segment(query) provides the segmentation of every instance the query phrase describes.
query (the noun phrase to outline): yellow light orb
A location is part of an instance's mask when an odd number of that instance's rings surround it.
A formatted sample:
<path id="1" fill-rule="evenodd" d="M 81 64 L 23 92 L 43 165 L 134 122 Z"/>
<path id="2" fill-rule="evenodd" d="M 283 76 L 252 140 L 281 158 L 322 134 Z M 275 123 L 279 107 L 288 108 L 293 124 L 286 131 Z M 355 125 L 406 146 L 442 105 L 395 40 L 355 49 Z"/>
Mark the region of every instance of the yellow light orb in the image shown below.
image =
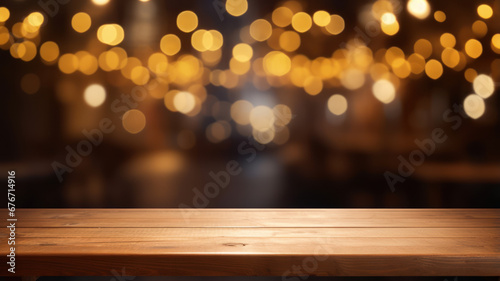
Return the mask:
<path id="1" fill-rule="evenodd" d="M 146 122 L 146 118 L 142 111 L 136 109 L 133 109 L 126 111 L 122 118 L 122 124 L 125 130 L 130 133 L 132 134 L 136 134 L 140 132 L 145 128 Z"/>
<path id="2" fill-rule="evenodd" d="M 253 107 L 252 103 L 248 101 L 244 100 L 239 100 L 237 101 L 231 105 L 230 112 L 232 119 L 238 124 L 242 125 L 246 125 L 250 124 L 250 112 L 252 111 Z"/>
<path id="3" fill-rule="evenodd" d="M 478 6 L 477 11 L 478 15 L 482 18 L 484 19 L 488 19 L 492 17 L 493 13 L 493 9 L 488 5 L 486 4 L 482 4 Z"/>
<path id="4" fill-rule="evenodd" d="M 455 46 L 456 42 L 455 36 L 453 34 L 449 33 L 443 33 L 440 37 L 440 43 L 443 47 L 448 48 L 452 48 Z"/>
<path id="5" fill-rule="evenodd" d="M 312 26 L 312 20 L 310 15 L 304 12 L 300 12 L 295 14 L 292 18 L 292 27 L 298 32 L 303 33 L 309 30 Z"/>
<path id="6" fill-rule="evenodd" d="M 239 61 L 242 62 L 246 62 L 250 60 L 252 58 L 253 54 L 253 50 L 251 46 L 247 44 L 243 43 L 239 43 L 233 47 L 232 53 L 234 58 Z"/>
<path id="7" fill-rule="evenodd" d="M 452 48 L 448 48 L 448 47 L 442 51 L 441 58 L 442 61 L 447 67 L 452 68 L 456 67 L 459 64 L 460 60 L 460 55 L 458 51 Z"/>
<path id="8" fill-rule="evenodd" d="M 195 108 L 196 104 L 196 99 L 194 95 L 190 93 L 185 91 L 181 91 L 176 94 L 173 99 L 173 104 L 176 110 L 181 113 L 186 114 L 190 112 Z"/>
<path id="9" fill-rule="evenodd" d="M 296 50 L 300 47 L 301 41 L 300 35 L 297 33 L 293 31 L 285 31 L 280 35 L 279 42 L 280 47 L 284 50 L 288 52 L 292 52 Z"/>
<path id="10" fill-rule="evenodd" d="M 181 42 L 179 38 L 175 35 L 173 34 L 168 34 L 164 36 L 163 36 L 161 40 L 160 41 L 160 47 L 161 51 L 167 55 L 172 56 L 176 54 L 180 51 L 181 47 Z"/>
<path id="11" fill-rule="evenodd" d="M 476 77 L 475 78 L 473 82 L 473 88 L 476 94 L 485 99 L 489 97 L 494 93 L 495 89 L 495 85 L 493 80 L 490 76 L 483 74 L 481 74 Z"/>
<path id="12" fill-rule="evenodd" d="M 4 22 L 8 20 L 10 16 L 10 11 L 5 7 L 0 7 L 0 22 Z"/>
<path id="13" fill-rule="evenodd" d="M 414 45 L 414 52 L 419 54 L 423 56 L 426 60 L 432 53 L 432 49 L 433 51 L 432 45 L 428 40 L 424 39 L 420 39 L 416 41 Z"/>
<path id="14" fill-rule="evenodd" d="M 320 11 L 316 11 L 313 15 L 313 20 L 315 24 L 321 27 L 325 27 L 329 24 L 331 20 L 330 15 L 329 13 L 323 10 L 318 10 Z"/>
<path id="15" fill-rule="evenodd" d="M 395 98 L 396 94 L 396 91 L 394 86 L 390 81 L 383 79 L 375 82 L 372 87 L 372 91 L 374 95 L 377 99 L 383 103 L 388 104 L 392 102 Z"/>
<path id="16" fill-rule="evenodd" d="M 473 119 L 477 119 L 481 117 L 485 112 L 485 103 L 483 99 L 479 96 L 475 94 L 470 94 L 470 95 L 466 97 L 463 103 L 465 113 L 470 117 Z"/>
<path id="17" fill-rule="evenodd" d="M 257 41 L 262 42 L 266 40 L 271 36 L 272 32 L 272 28 L 271 24 L 267 21 L 263 19 L 256 19 L 250 26 L 250 33 L 251 37 Z"/>
<path id="18" fill-rule="evenodd" d="M 333 94 L 328 100 L 327 105 L 328 109 L 332 114 L 336 115 L 340 115 L 344 114 L 347 110 L 348 106 L 347 100 L 344 96 L 337 94 Z"/>
<path id="19" fill-rule="evenodd" d="M 467 55 L 472 58 L 475 59 L 481 56 L 483 50 L 482 45 L 478 40 L 474 39 L 470 39 L 466 42 L 465 46 L 465 50 Z"/>
<path id="20" fill-rule="evenodd" d="M 439 78 L 440 78 L 443 73 L 443 69 L 442 64 L 438 61 L 434 59 L 432 59 L 428 61 L 425 66 L 425 72 L 429 78 L 435 80 Z"/>
<path id="21" fill-rule="evenodd" d="M 275 120 L 275 117 L 272 109 L 266 106 L 261 105 L 253 108 L 250 113 L 250 118 L 249 116 L 250 123 L 252 126 L 254 130 L 261 131 L 261 132 L 273 128 Z"/>
<path id="22" fill-rule="evenodd" d="M 180 13 L 177 17 L 176 23 L 178 28 L 182 31 L 186 33 L 192 32 L 198 25 L 198 18 L 196 14 L 193 12 L 188 10 Z"/>
<path id="23" fill-rule="evenodd" d="M 446 14 L 442 11 L 436 11 L 434 14 L 434 19 L 439 22 L 444 22 L 446 19 Z"/>
<path id="24" fill-rule="evenodd" d="M 92 107 L 97 107 L 103 104 L 106 98 L 106 92 L 103 86 L 102 86 L 98 84 L 91 84 L 85 89 L 84 94 L 84 99 L 87 104 Z"/>
<path id="25" fill-rule="evenodd" d="M 293 13 L 288 7 L 279 7 L 273 11 L 272 16 L 272 20 L 275 25 L 279 27 L 285 27 L 291 24 Z"/>
<path id="26" fill-rule="evenodd" d="M 70 74 L 74 72 L 78 69 L 78 58 L 73 54 L 67 53 L 69 54 L 64 54 L 60 57 L 58 62 L 58 66 L 61 71 L 62 72 L 66 74 Z"/>
<path id="27" fill-rule="evenodd" d="M 88 14 L 83 12 L 79 12 L 72 17 L 72 21 L 71 23 L 74 30 L 79 33 L 83 33 L 87 31 L 91 26 L 91 18 Z"/>
<path id="28" fill-rule="evenodd" d="M 92 0 L 92 2 L 96 5 L 101 6 L 105 5 L 109 3 L 109 0 Z"/>
<path id="29" fill-rule="evenodd" d="M 103 43 L 109 45 L 114 46 L 119 44 L 123 41 L 124 37 L 124 31 L 122 27 L 120 25 L 116 24 L 104 24 L 99 27 L 97 33 L 98 40 Z"/>
<path id="30" fill-rule="evenodd" d="M 326 31 L 333 35 L 337 35 L 341 33 L 344 30 L 345 26 L 345 22 L 343 18 L 341 16 L 337 15 L 331 15 L 330 18 L 330 22 L 326 25 L 325 29 L 328 30 Z"/>
<path id="31" fill-rule="evenodd" d="M 227 0 L 225 6 L 226 10 L 229 14 L 233 16 L 238 17 L 244 14 L 248 9 L 248 4 L 247 0 Z"/>
<path id="32" fill-rule="evenodd" d="M 425 0 L 409 0 L 407 4 L 407 8 L 410 14 L 419 19 L 424 19 L 428 17 L 430 13 L 430 8 L 429 3 Z"/>
<path id="33" fill-rule="evenodd" d="M 264 68 L 265 72 L 271 75 L 282 76 L 286 74 L 290 71 L 291 67 L 291 61 L 289 57 L 285 54 L 279 51 L 271 51 L 263 58 Z"/>

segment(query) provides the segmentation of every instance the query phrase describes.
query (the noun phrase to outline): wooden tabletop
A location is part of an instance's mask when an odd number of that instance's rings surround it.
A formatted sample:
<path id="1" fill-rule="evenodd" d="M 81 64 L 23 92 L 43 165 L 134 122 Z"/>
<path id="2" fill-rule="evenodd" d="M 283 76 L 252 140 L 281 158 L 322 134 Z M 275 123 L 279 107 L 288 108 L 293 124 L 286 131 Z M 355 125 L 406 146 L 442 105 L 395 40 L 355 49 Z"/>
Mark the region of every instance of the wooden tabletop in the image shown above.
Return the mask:
<path id="1" fill-rule="evenodd" d="M 89 275 L 176 276 L 229 276 L 258 275 L 286 277 L 296 275 L 360 276 L 500 276 L 500 209 L 192 209 L 17 209 L 16 214 L 16 274 L 40 276 L 64 275 L 85 276 Z M 9 230 L 3 227 L 0 233 L 3 270 L 0 275 L 9 275 L 5 266 Z"/>

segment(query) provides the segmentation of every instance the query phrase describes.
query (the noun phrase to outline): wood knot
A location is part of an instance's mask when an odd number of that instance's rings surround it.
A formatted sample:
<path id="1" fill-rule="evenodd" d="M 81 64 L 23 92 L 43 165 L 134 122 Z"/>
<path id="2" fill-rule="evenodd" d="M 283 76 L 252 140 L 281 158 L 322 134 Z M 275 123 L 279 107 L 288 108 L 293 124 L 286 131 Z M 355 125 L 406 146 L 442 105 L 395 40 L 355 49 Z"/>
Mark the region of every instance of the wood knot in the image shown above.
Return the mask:
<path id="1" fill-rule="evenodd" d="M 226 246 L 235 247 L 243 247 L 247 245 L 248 244 L 242 243 L 225 243 L 222 245 Z"/>

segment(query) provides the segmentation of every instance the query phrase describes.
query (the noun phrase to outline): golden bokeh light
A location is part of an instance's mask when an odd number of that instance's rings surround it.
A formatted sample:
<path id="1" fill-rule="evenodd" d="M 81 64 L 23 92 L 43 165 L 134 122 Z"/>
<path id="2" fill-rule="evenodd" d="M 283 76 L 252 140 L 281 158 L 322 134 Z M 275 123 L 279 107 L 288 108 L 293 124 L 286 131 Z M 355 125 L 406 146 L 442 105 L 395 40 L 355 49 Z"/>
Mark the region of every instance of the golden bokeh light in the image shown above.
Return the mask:
<path id="1" fill-rule="evenodd" d="M 344 96 L 337 94 L 333 94 L 328 100 L 327 105 L 328 109 L 332 114 L 336 115 L 340 115 L 344 114 L 347 110 L 348 106 L 347 100 Z"/>
<path id="2" fill-rule="evenodd" d="M 318 10 L 320 11 L 316 11 L 313 15 L 313 20 L 315 24 L 321 27 L 325 27 L 330 23 L 331 19 L 330 14 L 327 12 L 323 10 Z"/>
<path id="3" fill-rule="evenodd" d="M 188 10 L 180 13 L 177 17 L 176 23 L 178 28 L 183 32 L 187 33 L 191 32 L 197 28 L 198 24 L 198 18 L 196 14 L 193 12 Z"/>
<path id="4" fill-rule="evenodd" d="M 92 2 L 96 5 L 101 6 L 105 5 L 109 3 L 109 0 L 92 0 Z"/>
<path id="5" fill-rule="evenodd" d="M 431 55 L 433 50 L 432 45 L 428 40 L 422 38 L 422 39 L 417 40 L 414 45 L 414 52 L 419 54 L 425 58 L 423 59 L 426 59 Z"/>
<path id="6" fill-rule="evenodd" d="M 442 22 L 446 21 L 446 14 L 442 11 L 436 11 L 434 14 L 434 19 L 438 22 Z"/>
<path id="7" fill-rule="evenodd" d="M 122 27 L 120 25 L 116 24 L 104 24 L 99 27 L 97 33 L 97 37 L 99 41 L 105 44 L 113 46 L 120 44 L 124 39 L 124 31 Z"/>
<path id="8" fill-rule="evenodd" d="M 137 85 L 144 85 L 148 83 L 150 79 L 150 73 L 148 69 L 146 67 L 142 66 L 135 66 L 132 70 L 130 74 L 130 78 L 133 83 Z"/>
<path id="9" fill-rule="evenodd" d="M 304 81 L 304 91 L 310 95 L 314 95 L 312 96 L 319 94 L 323 89 L 323 83 L 321 79 L 315 76 L 308 76 Z"/>
<path id="10" fill-rule="evenodd" d="M 0 7 L 0 22 L 6 22 L 10 17 L 10 11 L 5 7 Z"/>
<path id="11" fill-rule="evenodd" d="M 86 51 L 80 51 L 75 54 L 75 55 L 78 59 L 78 70 L 84 74 L 87 75 L 91 75 L 96 72 L 99 66 L 98 64 L 98 60 L 93 55 Z"/>
<path id="12" fill-rule="evenodd" d="M 20 59 L 27 62 L 33 60 L 35 57 L 37 53 L 37 49 L 36 44 L 30 41 L 25 41 L 21 43 L 20 43 L 19 47 L 23 47 L 21 48 L 25 50 L 21 53 L 23 54 L 19 54 Z"/>
<path id="13" fill-rule="evenodd" d="M 161 74 L 166 72 L 168 67 L 168 59 L 166 55 L 162 53 L 157 52 L 150 55 L 148 59 L 148 67 L 152 72 L 157 74 Z"/>
<path id="14" fill-rule="evenodd" d="M 83 12 L 79 12 L 72 17 L 71 25 L 74 30 L 79 33 L 83 33 L 87 31 L 91 26 L 91 18 L 88 14 Z"/>
<path id="15" fill-rule="evenodd" d="M 75 54 L 68 53 L 67 54 L 63 54 L 59 59 L 58 64 L 60 71 L 66 74 L 70 74 L 78 70 L 78 59 Z"/>
<path id="16" fill-rule="evenodd" d="M 472 68 L 468 68 L 464 73 L 464 76 L 467 81 L 471 83 L 473 83 L 474 80 L 477 76 L 477 72 L 476 70 Z"/>
<path id="17" fill-rule="evenodd" d="M 308 31 L 312 26 L 312 20 L 310 15 L 304 12 L 300 12 L 295 14 L 292 18 L 292 27 L 298 32 L 303 33 Z"/>
<path id="18" fill-rule="evenodd" d="M 422 73 L 425 69 L 425 59 L 420 54 L 414 53 L 408 57 L 408 61 L 410 64 L 411 68 L 411 72 L 414 74 L 418 74 Z"/>
<path id="19" fill-rule="evenodd" d="M 271 51 L 264 57 L 263 62 L 264 69 L 268 74 L 278 76 L 282 76 L 286 74 L 290 71 L 291 67 L 291 61 L 289 57 L 285 54 L 279 51 Z"/>
<path id="20" fill-rule="evenodd" d="M 485 112 L 485 103 L 483 99 L 479 96 L 475 94 L 469 94 L 465 99 L 463 103 L 464 110 L 467 115 L 473 119 L 477 119 L 481 117 Z"/>
<path id="21" fill-rule="evenodd" d="M 106 99 L 106 92 L 103 86 L 98 84 L 91 84 L 85 89 L 84 94 L 84 100 L 89 106 L 94 107 L 98 107 L 102 105 Z"/>
<path id="22" fill-rule="evenodd" d="M 280 35 L 279 40 L 279 44 L 281 48 L 285 51 L 289 52 L 293 52 L 297 50 L 300 47 L 301 41 L 300 35 L 296 32 L 292 31 L 285 31 Z"/>
<path id="23" fill-rule="evenodd" d="M 226 10 L 229 14 L 233 16 L 238 17 L 244 14 L 248 9 L 248 4 L 247 0 L 227 0 L 225 6 Z"/>
<path id="24" fill-rule="evenodd" d="M 131 109 L 126 112 L 125 113 L 122 118 L 122 125 L 124 129 L 128 132 L 132 134 L 136 134 L 140 132 L 145 128 L 146 124 L 146 118 L 143 112 L 139 110 L 135 109 Z"/>
<path id="25" fill-rule="evenodd" d="M 34 27 L 39 27 L 43 24 L 44 20 L 44 16 L 39 12 L 33 12 L 28 15 L 27 20 L 30 25 Z"/>
<path id="26" fill-rule="evenodd" d="M 195 108 L 196 104 L 196 99 L 194 95 L 186 91 L 181 91 L 176 93 L 173 99 L 173 104 L 176 110 L 177 111 L 181 113 L 186 114 L 190 112 Z"/>
<path id="27" fill-rule="evenodd" d="M 488 5 L 486 4 L 482 4 L 478 6 L 477 11 L 478 15 L 482 18 L 484 19 L 488 19 L 492 17 L 493 13 L 493 9 Z"/>
<path id="28" fill-rule="evenodd" d="M 388 104 L 392 102 L 395 98 L 396 94 L 396 91 L 394 86 L 390 81 L 382 79 L 377 81 L 373 84 L 372 89 L 373 94 L 377 99 L 383 103 Z"/>
<path id="29" fill-rule="evenodd" d="M 340 78 L 341 78 L 341 84 L 346 88 L 350 90 L 353 90 L 361 88 L 364 85 L 365 81 L 365 75 L 361 70 L 354 68 L 349 68 L 343 72 Z"/>
<path id="30" fill-rule="evenodd" d="M 434 59 L 432 59 L 428 61 L 425 66 L 425 72 L 429 78 L 435 80 L 441 77 L 443 73 L 443 69 L 442 64 L 438 61 Z"/>
<path id="31" fill-rule="evenodd" d="M 254 130 L 260 131 L 263 132 L 274 127 L 275 117 L 272 109 L 267 106 L 261 105 L 253 108 L 250 113 L 249 119 L 252 126 Z"/>
<path id="32" fill-rule="evenodd" d="M 494 93 L 495 89 L 495 84 L 493 80 L 490 76 L 483 74 L 479 74 L 473 81 L 473 88 L 475 93 L 481 97 L 485 99 L 488 98 Z"/>
<path id="33" fill-rule="evenodd" d="M 272 16 L 272 21 L 276 26 L 281 27 L 285 27 L 291 24 L 293 15 L 293 12 L 287 7 L 279 7 L 273 11 Z"/>
<path id="34" fill-rule="evenodd" d="M 475 59 L 477 59 L 482 54 L 483 50 L 482 45 L 478 40 L 474 39 L 470 39 L 466 42 L 465 46 L 465 50 L 467 55 L 472 58 Z"/>
<path id="35" fill-rule="evenodd" d="M 479 38 L 480 38 L 484 37 L 487 33 L 488 32 L 488 28 L 485 22 L 480 20 L 478 20 L 474 22 L 472 26 L 472 30 L 475 36 Z"/>
<path id="36" fill-rule="evenodd" d="M 273 141 L 275 137 L 276 133 L 274 128 L 268 128 L 270 129 L 262 130 L 253 130 L 252 135 L 255 140 L 261 144 L 267 144 Z"/>
<path id="37" fill-rule="evenodd" d="M 496 34 L 494 34 L 491 39 L 491 47 L 494 52 L 498 54 L 500 54 L 500 34 L 498 33 Z"/>
<path id="38" fill-rule="evenodd" d="M 407 3 L 407 8 L 409 13 L 415 17 L 419 19 L 424 19 L 428 17 L 430 13 L 430 6 L 427 0 L 409 0 Z"/>
<path id="39" fill-rule="evenodd" d="M 232 53 L 234 58 L 240 62 L 249 62 L 253 55 L 253 50 L 251 46 L 247 44 L 243 43 L 239 43 L 233 47 Z"/>
<path id="40" fill-rule="evenodd" d="M 262 19 L 256 19 L 250 26 L 250 33 L 251 37 L 257 41 L 262 42 L 270 38 L 270 37 L 272 33 L 272 27 L 270 23 L 266 20 Z"/>
<path id="41" fill-rule="evenodd" d="M 447 48 L 451 48 L 455 47 L 456 43 L 456 39 L 454 35 L 450 33 L 443 33 L 440 37 L 440 43 L 443 47 Z"/>
<path id="42" fill-rule="evenodd" d="M 337 15 L 331 15 L 330 17 L 330 21 L 326 26 L 325 28 L 330 34 L 335 35 L 341 34 L 345 27 L 345 22 L 343 18 L 341 16 Z"/>
<path id="43" fill-rule="evenodd" d="M 51 63 L 55 62 L 59 56 L 59 48 L 57 44 L 55 42 L 51 41 L 46 41 L 48 42 L 43 43 L 40 48 L 40 56 L 44 62 Z"/>
<path id="44" fill-rule="evenodd" d="M 163 36 L 161 40 L 160 41 L 160 48 L 162 52 L 169 56 L 172 56 L 176 54 L 180 51 L 181 47 L 181 43 L 180 38 L 173 34 L 168 34 L 164 36 Z"/>
<path id="45" fill-rule="evenodd" d="M 447 67 L 452 68 L 456 67 L 459 64 L 460 60 L 460 55 L 458 51 L 452 48 L 448 48 L 448 47 L 444 49 L 441 54 L 441 59 L 442 61 Z"/>
<path id="46" fill-rule="evenodd" d="M 253 107 L 252 103 L 246 100 L 238 100 L 231 105 L 230 112 L 232 119 L 238 124 L 242 125 L 246 125 L 250 124 L 250 112 L 252 111 Z"/>

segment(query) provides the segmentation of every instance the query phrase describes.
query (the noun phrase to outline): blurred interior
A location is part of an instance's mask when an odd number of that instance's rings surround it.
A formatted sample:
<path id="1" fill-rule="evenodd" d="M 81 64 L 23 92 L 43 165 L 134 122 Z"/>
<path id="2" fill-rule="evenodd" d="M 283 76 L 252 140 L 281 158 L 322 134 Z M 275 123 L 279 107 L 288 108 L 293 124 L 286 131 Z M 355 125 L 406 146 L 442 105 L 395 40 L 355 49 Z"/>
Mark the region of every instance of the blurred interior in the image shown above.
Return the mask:
<path id="1" fill-rule="evenodd" d="M 500 207 L 499 101 L 497 87 L 500 80 L 500 0 L 464 1 L 384 0 L 348 1 L 250 1 L 242 0 L 180 1 L 139 0 L 41 1 L 8 0 L 0 3 L 0 89 L 3 101 L 0 105 L 1 163 L 2 171 L 15 170 L 18 181 L 17 200 L 19 207 L 225 207 L 244 208 L 289 207 L 367 208 L 376 207 L 430 207 L 439 208 Z"/>

